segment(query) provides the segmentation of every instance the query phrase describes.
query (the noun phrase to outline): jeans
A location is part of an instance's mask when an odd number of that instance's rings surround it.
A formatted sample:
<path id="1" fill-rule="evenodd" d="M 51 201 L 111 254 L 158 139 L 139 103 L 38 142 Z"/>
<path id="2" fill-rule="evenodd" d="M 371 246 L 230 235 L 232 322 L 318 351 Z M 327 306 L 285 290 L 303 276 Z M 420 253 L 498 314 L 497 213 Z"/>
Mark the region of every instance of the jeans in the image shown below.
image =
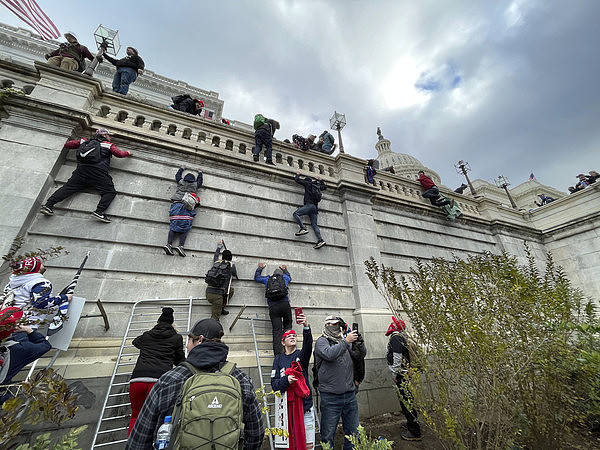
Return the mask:
<path id="1" fill-rule="evenodd" d="M 358 404 L 354 390 L 341 394 L 334 394 L 321 392 L 320 408 L 321 414 L 321 427 L 320 425 L 321 440 L 329 443 L 335 449 L 334 440 L 336 429 L 341 416 L 344 436 L 349 435 L 356 434 L 359 422 Z M 352 444 L 346 439 L 344 439 L 344 450 L 349 450 L 353 449 Z"/>
<path id="2" fill-rule="evenodd" d="M 265 145 L 265 156 L 267 161 L 272 161 L 272 136 L 268 128 L 264 127 L 256 131 L 255 136 L 255 147 L 253 151 L 253 155 L 258 156 L 262 150 L 262 146 Z"/>
<path id="3" fill-rule="evenodd" d="M 450 201 L 446 200 L 438 201 L 437 200 L 440 195 L 437 186 L 436 186 L 424 191 L 422 195 L 424 198 L 428 198 L 429 199 L 431 204 L 435 206 L 440 206 L 438 207 L 444 206 L 450 204 Z"/>
<path id="4" fill-rule="evenodd" d="M 304 215 L 308 215 L 310 219 L 311 225 L 313 229 L 318 241 L 323 241 L 317 221 L 318 217 L 318 212 L 317 207 L 313 204 L 309 203 L 301 207 L 294 212 L 293 216 L 296 221 L 301 229 L 306 229 L 300 217 Z"/>
<path id="5" fill-rule="evenodd" d="M 269 309 L 269 314 L 272 325 L 273 343 L 273 350 L 275 355 L 279 354 L 283 352 L 283 347 L 281 343 L 281 340 L 284 330 L 292 329 L 292 315 L 289 301 L 283 300 L 271 302 Z"/>
<path id="6" fill-rule="evenodd" d="M 329 144 L 322 144 L 321 149 L 320 151 L 329 155 L 333 153 L 333 149 L 332 151 L 333 145 Z"/>
<path id="7" fill-rule="evenodd" d="M 113 80 L 112 87 L 114 92 L 120 93 L 124 95 L 128 93 L 129 85 L 134 82 L 137 78 L 137 71 L 130 67 L 120 67 L 115 74 Z"/>

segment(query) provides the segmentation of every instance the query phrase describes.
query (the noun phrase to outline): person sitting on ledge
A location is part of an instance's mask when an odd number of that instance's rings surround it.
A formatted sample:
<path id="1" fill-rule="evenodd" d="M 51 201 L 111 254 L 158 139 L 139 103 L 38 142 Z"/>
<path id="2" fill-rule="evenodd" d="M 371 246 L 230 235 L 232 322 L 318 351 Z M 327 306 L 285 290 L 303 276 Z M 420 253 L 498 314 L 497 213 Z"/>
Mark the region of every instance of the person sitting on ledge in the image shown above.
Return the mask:
<path id="1" fill-rule="evenodd" d="M 539 194 L 538 196 L 540 199 L 540 203 L 539 203 L 536 201 L 533 202 L 539 207 L 543 206 L 551 202 L 555 201 L 555 199 L 551 197 L 547 196 L 546 196 L 543 194 Z"/>
<path id="2" fill-rule="evenodd" d="M 49 65 L 61 68 L 70 71 L 75 71 L 82 72 L 85 68 L 84 58 L 92 61 L 94 57 L 86 47 L 78 43 L 76 35 L 73 32 L 69 31 L 63 34 L 67 41 L 66 43 L 61 43 L 58 49 L 50 53 L 45 55 Z"/>
<path id="3" fill-rule="evenodd" d="M 185 94 L 181 95 L 172 97 L 173 103 L 170 108 L 180 111 L 188 113 L 194 115 L 200 115 L 201 111 L 204 106 L 204 102 L 201 100 L 196 98 L 192 98 L 189 94 Z"/>

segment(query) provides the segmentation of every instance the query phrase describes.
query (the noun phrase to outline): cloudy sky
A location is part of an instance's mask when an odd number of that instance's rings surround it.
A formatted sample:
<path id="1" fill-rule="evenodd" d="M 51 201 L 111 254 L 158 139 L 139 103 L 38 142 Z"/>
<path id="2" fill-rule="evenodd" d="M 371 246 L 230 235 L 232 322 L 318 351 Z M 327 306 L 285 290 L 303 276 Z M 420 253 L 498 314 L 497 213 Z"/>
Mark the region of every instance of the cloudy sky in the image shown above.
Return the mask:
<path id="1" fill-rule="evenodd" d="M 99 23 L 119 31 L 122 44 L 136 46 L 151 71 L 218 93 L 225 102 L 224 117 L 251 123 L 256 111 L 280 121 L 282 126 L 275 136 L 282 140 L 294 134 L 321 134 L 335 110 L 346 114 L 347 124 L 342 133 L 346 152 L 364 158 L 376 157 L 376 129 L 379 125 L 395 152 L 409 153 L 440 174 L 445 185 L 454 188 L 463 181 L 453 166 L 460 158 L 471 163 L 471 177 L 489 181 L 500 174 L 509 177 L 513 187 L 527 180 L 532 170 L 539 181 L 565 191 L 579 173 L 600 169 L 600 51 L 600 0 L 549 1 L 545 0 L 426 0 L 412 1 L 293 0 L 213 1 L 176 0 L 115 1 L 37 0 L 61 31 L 74 30 L 81 42 L 93 48 L 92 33 Z M 16 26 L 27 26 L 0 5 L 0 21 Z"/>

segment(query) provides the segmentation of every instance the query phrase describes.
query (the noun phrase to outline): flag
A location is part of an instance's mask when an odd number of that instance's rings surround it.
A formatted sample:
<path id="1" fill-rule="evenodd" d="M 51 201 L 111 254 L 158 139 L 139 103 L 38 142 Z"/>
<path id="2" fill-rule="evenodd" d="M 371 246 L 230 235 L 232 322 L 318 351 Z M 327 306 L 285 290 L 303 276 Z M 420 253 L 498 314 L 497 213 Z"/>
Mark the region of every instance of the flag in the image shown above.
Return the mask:
<path id="1" fill-rule="evenodd" d="M 59 37 L 60 33 L 55 25 L 36 3 L 35 0 L 0 0 L 0 3 L 8 8 L 12 12 L 36 31 L 37 31 L 43 40 L 55 39 Z"/>
<path id="2" fill-rule="evenodd" d="M 531 172 L 529 177 L 529 181 L 534 180 L 536 179 L 533 172 Z"/>

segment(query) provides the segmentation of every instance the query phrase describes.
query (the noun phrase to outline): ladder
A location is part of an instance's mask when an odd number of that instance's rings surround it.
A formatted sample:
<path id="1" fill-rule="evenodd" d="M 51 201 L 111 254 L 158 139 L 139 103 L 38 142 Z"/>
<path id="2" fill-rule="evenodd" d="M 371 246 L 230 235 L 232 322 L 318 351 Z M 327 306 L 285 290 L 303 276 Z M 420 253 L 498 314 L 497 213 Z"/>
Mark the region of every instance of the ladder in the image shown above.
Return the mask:
<path id="1" fill-rule="evenodd" d="M 191 326 L 192 308 L 195 302 L 206 298 L 160 298 L 140 300 L 133 305 L 103 404 L 99 419 L 96 426 L 91 449 L 122 449 L 127 441 L 129 421 L 131 414 L 128 386 L 132 371 L 136 363 L 139 352 L 131 343 L 134 338 L 151 329 L 155 324 L 162 311 L 162 307 L 173 307 L 175 320 L 174 325 L 181 332 L 186 332 Z"/>

